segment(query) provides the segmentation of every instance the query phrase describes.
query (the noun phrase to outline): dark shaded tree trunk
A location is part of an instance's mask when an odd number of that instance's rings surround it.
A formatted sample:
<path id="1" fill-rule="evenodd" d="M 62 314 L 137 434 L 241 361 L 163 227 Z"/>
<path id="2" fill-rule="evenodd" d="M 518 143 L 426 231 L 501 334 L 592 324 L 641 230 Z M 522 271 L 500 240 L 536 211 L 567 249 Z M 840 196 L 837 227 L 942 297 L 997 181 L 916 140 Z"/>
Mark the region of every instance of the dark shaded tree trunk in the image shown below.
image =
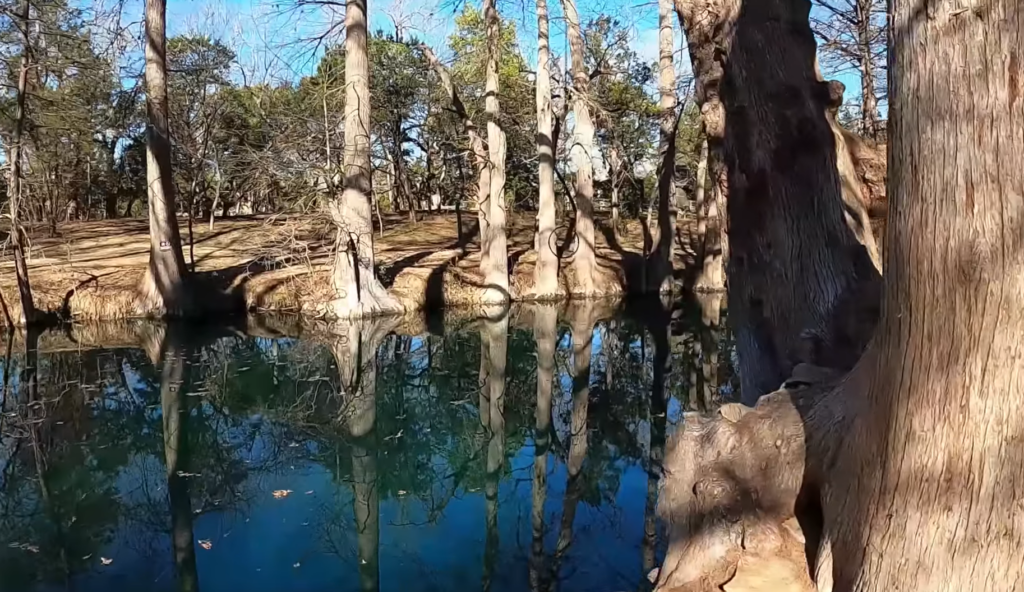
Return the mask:
<path id="1" fill-rule="evenodd" d="M 28 81 L 28 73 L 31 66 L 31 43 L 29 35 L 30 0 L 22 0 L 17 26 L 21 33 L 22 53 L 16 92 L 15 124 L 11 139 L 12 145 L 9 152 L 10 158 L 10 176 L 8 184 L 8 196 L 11 224 L 10 237 L 15 265 L 16 280 L 21 304 L 21 320 L 26 324 L 33 324 L 38 318 L 33 298 L 26 258 L 24 234 L 20 222 L 22 192 L 23 134 L 26 115 L 26 104 Z"/>
<path id="2" fill-rule="evenodd" d="M 148 118 L 146 152 L 149 211 L 150 254 L 149 263 L 141 288 L 141 308 L 143 312 L 174 316 L 186 316 L 196 312 L 192 295 L 187 285 L 189 274 L 185 264 L 176 214 L 171 158 L 171 144 L 168 117 L 169 112 L 166 65 L 166 43 L 165 32 L 166 0 L 146 0 L 145 27 L 145 70 L 147 114 Z"/>
<path id="3" fill-rule="evenodd" d="M 853 366 L 871 335 L 877 308 L 879 277 L 868 256 L 845 224 L 833 134 L 824 115 L 829 103 L 827 84 L 818 81 L 814 67 L 815 43 L 808 22 L 809 3 L 787 0 L 771 0 L 757 3 L 734 0 L 677 0 L 676 7 L 685 29 L 708 141 L 712 178 L 728 179 L 727 203 L 730 235 L 728 270 L 730 322 L 735 330 L 744 400 L 750 402 L 778 387 L 800 361 L 847 369 Z M 801 212 L 818 212 L 819 220 L 809 225 Z"/>

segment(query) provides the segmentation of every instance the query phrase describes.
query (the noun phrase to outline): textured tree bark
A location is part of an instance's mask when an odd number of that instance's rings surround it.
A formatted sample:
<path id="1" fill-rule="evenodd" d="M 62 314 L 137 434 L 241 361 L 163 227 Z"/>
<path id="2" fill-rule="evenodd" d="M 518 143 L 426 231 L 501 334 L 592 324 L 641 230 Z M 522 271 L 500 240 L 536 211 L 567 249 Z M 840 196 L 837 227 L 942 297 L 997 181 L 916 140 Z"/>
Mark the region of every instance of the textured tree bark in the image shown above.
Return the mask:
<path id="1" fill-rule="evenodd" d="M 660 116 L 658 189 L 658 230 L 657 241 L 650 258 L 647 290 L 658 293 L 672 291 L 672 261 L 676 212 L 675 207 L 675 168 L 676 146 L 676 82 L 672 56 L 674 48 L 672 16 L 673 0 L 659 0 L 659 72 Z"/>
<path id="2" fill-rule="evenodd" d="M 549 43 L 549 24 L 547 0 L 537 0 L 538 40 L 538 60 L 536 80 L 537 124 L 536 140 L 538 155 L 538 224 L 536 241 L 537 259 L 534 272 L 533 296 L 540 298 L 559 297 L 558 273 L 559 261 L 554 242 L 554 234 L 556 225 L 554 179 L 555 149 L 554 122 L 551 81 L 551 63 Z"/>
<path id="3" fill-rule="evenodd" d="M 401 311 L 401 305 L 385 290 L 376 277 L 374 262 L 374 246 L 370 198 L 371 194 L 369 65 L 367 54 L 367 23 L 366 0 L 352 0 L 346 4 L 345 73 L 346 87 L 344 140 L 344 189 L 340 200 L 335 197 L 329 201 L 330 214 L 337 229 L 332 275 L 332 283 L 335 294 L 331 312 L 338 318 L 353 318 Z"/>
<path id="4" fill-rule="evenodd" d="M 508 256 L 506 230 L 506 207 L 504 194 L 506 157 L 506 139 L 500 121 L 499 80 L 498 66 L 500 49 L 500 19 L 494 0 L 485 0 L 483 9 L 487 30 L 487 58 L 485 96 L 485 107 L 487 116 L 488 148 L 490 176 L 489 195 L 486 211 L 488 222 L 482 241 L 482 249 L 487 255 L 486 260 L 481 261 L 486 287 L 481 300 L 486 303 L 499 303 L 509 300 Z"/>
<path id="5" fill-rule="evenodd" d="M 22 0 L 17 26 L 21 33 L 22 54 L 17 83 L 15 121 L 9 154 L 10 162 L 10 176 L 7 189 L 11 224 L 10 237 L 15 264 L 16 279 L 21 303 L 21 321 L 26 324 L 31 324 L 36 321 L 37 313 L 34 303 L 24 249 L 24 237 L 20 222 L 20 204 L 22 196 L 22 166 L 23 156 L 22 143 L 26 111 L 27 86 L 28 72 L 31 66 L 31 45 L 29 33 L 30 0 Z"/>
<path id="6" fill-rule="evenodd" d="M 792 0 L 771 0 L 755 3 L 738 0 L 677 0 L 676 7 L 685 28 L 714 170 L 716 153 L 723 156 L 719 185 L 727 202 L 729 225 L 729 319 L 735 329 L 743 398 L 747 402 L 775 389 L 800 361 L 847 369 L 853 366 L 871 335 L 875 317 L 879 277 L 865 251 L 845 225 L 833 135 L 825 116 L 828 100 L 828 86 L 817 80 L 814 64 L 815 42 L 808 24 L 809 3 Z M 808 223 L 802 212 L 818 212 L 815 224 Z"/>
<path id="7" fill-rule="evenodd" d="M 577 282 L 571 291 L 580 295 L 591 295 L 595 294 L 594 276 L 596 264 L 595 241 L 595 232 L 593 216 L 593 155 L 595 130 L 588 103 L 588 76 L 585 66 L 585 47 L 575 0 L 562 0 L 570 48 L 573 79 L 572 105 L 574 120 L 574 137 L 572 151 L 576 165 L 576 188 L 575 192 L 576 210 L 575 232 L 578 238 L 578 246 L 572 260 Z"/>
<path id="8" fill-rule="evenodd" d="M 1019 2 L 1000 0 L 968 15 L 951 0 L 931 5 L 926 19 L 911 0 L 893 3 L 891 69 L 893 94 L 890 121 L 890 220 L 881 319 L 873 343 L 848 376 L 801 364 L 779 392 L 761 400 L 754 410 L 724 405 L 720 418 L 695 418 L 673 439 L 667 461 L 672 474 L 662 491 L 664 517 L 676 527 L 660 587 L 667 591 L 703 580 L 718 585 L 753 575 L 752 562 L 770 563 L 791 575 L 815 566 L 816 589 L 863 592 L 898 590 L 1017 590 L 1024 571 L 1018 556 L 1024 537 L 1014 492 L 1024 485 L 1024 446 L 1013 398 L 1023 387 L 1024 255 L 1020 248 L 1024 216 L 1024 122 L 1017 39 L 1024 33 Z M 947 92 L 930 92 L 936 79 L 951 85 Z M 798 553 L 801 530 L 806 537 L 808 555 Z M 802 529 L 791 527 L 803 513 Z"/>
<path id="9" fill-rule="evenodd" d="M 140 289 L 140 307 L 142 312 L 173 316 L 188 316 L 198 312 L 189 284 L 189 274 L 185 265 L 177 219 L 172 168 L 166 64 L 166 0 L 146 0 L 145 25 L 146 40 L 145 55 L 145 73 L 147 114 L 148 118 L 146 151 L 150 246 L 149 264 Z"/>
<path id="10" fill-rule="evenodd" d="M 1013 400 L 1024 388 L 1024 256 L 1021 246 L 1024 221 L 1024 109 L 1021 85 L 1020 39 L 1024 36 L 1024 6 L 1013 0 L 997 0 L 965 13 L 958 2 L 944 1 L 929 5 L 926 19 L 915 2 L 896 0 L 892 5 L 891 98 L 889 160 L 890 225 L 881 321 L 876 343 L 879 355 L 867 357 L 857 370 L 867 388 L 866 403 L 847 438 L 824 496 L 826 535 L 833 542 L 835 590 L 1018 590 L 1024 577 L 1020 554 L 1024 537 L 1017 492 L 1024 486 L 1024 443 L 1020 440 L 1021 420 Z M 946 87 L 941 93 L 932 90 L 937 79 Z"/>
<path id="11" fill-rule="evenodd" d="M 702 144 L 698 166 L 697 213 L 698 218 L 697 229 L 700 268 L 694 281 L 694 290 L 701 293 L 720 292 L 726 289 L 725 267 L 727 243 L 727 236 L 725 230 L 725 210 L 723 186 L 726 183 L 719 178 L 709 179 L 708 172 L 712 170 L 721 176 L 724 168 L 719 164 L 709 168 L 709 155 L 707 138 Z"/>

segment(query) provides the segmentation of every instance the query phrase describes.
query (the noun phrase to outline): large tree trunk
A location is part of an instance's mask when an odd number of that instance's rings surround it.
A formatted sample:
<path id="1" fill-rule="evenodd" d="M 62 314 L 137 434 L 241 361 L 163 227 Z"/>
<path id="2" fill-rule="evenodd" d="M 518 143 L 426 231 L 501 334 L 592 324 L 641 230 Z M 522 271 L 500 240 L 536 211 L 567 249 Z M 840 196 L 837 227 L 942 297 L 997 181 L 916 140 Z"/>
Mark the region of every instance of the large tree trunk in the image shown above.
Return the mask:
<path id="1" fill-rule="evenodd" d="M 16 101 L 15 124 L 12 136 L 12 145 L 9 152 L 11 169 L 8 187 L 8 196 L 11 224 L 10 237 L 15 264 L 16 279 L 21 303 L 21 319 L 26 325 L 36 321 L 37 313 L 34 303 L 24 249 L 24 237 L 20 222 L 20 203 L 22 196 L 23 131 L 26 114 L 26 107 L 28 72 L 31 66 L 31 46 L 29 35 L 30 0 L 23 0 L 21 7 L 18 26 L 22 35 L 22 56 L 16 92 Z"/>
<path id="2" fill-rule="evenodd" d="M 744 401 L 752 401 L 780 385 L 800 360 L 848 370 L 855 363 L 871 335 L 876 312 L 878 275 L 866 253 L 845 224 L 833 134 L 825 115 L 828 104 L 827 85 L 817 79 L 814 65 L 815 42 L 808 24 L 809 4 L 790 0 L 767 0 L 755 3 L 738 0 L 677 0 L 676 6 L 685 28 L 709 145 L 713 180 L 716 176 L 716 154 L 721 154 L 722 177 L 727 176 L 730 255 L 728 263 L 729 317 L 735 331 Z M 807 224 L 801 212 L 818 212 L 816 224 Z M 860 311 L 862 319 L 854 319 L 853 311 Z"/>
<path id="3" fill-rule="evenodd" d="M 786 588 L 868 592 L 896 590 L 1017 590 L 1024 572 L 1019 556 L 1024 539 L 1016 492 L 1024 485 L 1024 447 L 1013 399 L 1024 387 L 1021 344 L 1024 333 L 1024 253 L 1018 248 L 1024 219 L 1024 103 L 1020 98 L 1016 41 L 1024 33 L 1019 2 L 999 0 L 967 15 L 953 2 L 937 3 L 922 19 L 916 1 L 893 2 L 892 97 L 889 182 L 890 222 L 880 325 L 872 345 L 849 375 L 835 379 L 833 371 L 801 365 L 780 391 L 762 400 L 752 412 L 726 405 L 720 419 L 696 418 L 672 440 L 671 478 L 666 480 L 660 508 L 674 532 L 659 587 L 669 590 L 703 581 L 719 586 L 755 575 L 750 567 L 766 561 L 795 577 L 811 563 L 817 582 Z M 800 216 L 812 227 L 823 220 L 820 210 Z M 801 529 L 808 542 L 808 557 L 796 552 Z M 946 92 L 932 92 L 933 80 L 945 80 Z"/>
<path id="4" fill-rule="evenodd" d="M 508 316 L 503 314 L 499 320 L 486 319 L 482 321 L 481 338 L 482 347 L 486 348 L 486 379 L 484 387 L 488 399 L 487 412 L 488 416 L 487 427 L 489 434 L 486 463 L 485 486 L 485 524 L 486 533 L 484 554 L 483 584 L 482 589 L 486 591 L 491 588 L 493 569 L 497 562 L 500 544 L 498 522 L 498 503 L 499 485 L 505 458 L 505 436 L 504 397 L 508 340 Z"/>
<path id="5" fill-rule="evenodd" d="M 429 47 L 425 45 L 420 45 L 425 57 L 437 75 L 455 111 L 462 123 L 468 138 L 478 176 L 476 204 L 479 226 L 478 231 L 481 241 L 481 266 L 485 267 L 486 251 L 483 247 L 482 240 L 486 232 L 489 216 L 485 209 L 490 192 L 490 169 L 488 165 L 489 156 L 487 146 L 473 121 L 469 115 L 452 81 L 449 73 Z M 462 171 L 461 160 L 460 171 Z"/>
<path id="6" fill-rule="evenodd" d="M 506 301 L 510 298 L 509 289 L 505 194 L 506 138 L 500 122 L 499 81 L 498 65 L 500 57 L 500 19 L 494 0 L 484 0 L 484 16 L 487 29 L 487 57 L 485 102 L 487 118 L 488 146 L 490 169 L 490 190 L 486 212 L 489 217 L 487 228 L 482 237 L 482 249 L 487 255 L 486 259 L 481 261 L 485 284 L 484 302 L 493 303 Z"/>
<path id="7" fill-rule="evenodd" d="M 929 18 L 921 18 L 916 2 L 897 0 L 892 3 L 891 81 L 893 89 L 889 152 L 890 224 L 881 320 L 876 342 L 878 355 L 868 355 L 855 372 L 868 388 L 866 402 L 847 439 L 860 447 L 844 446 L 825 496 L 826 535 L 832 539 L 837 590 L 1018 590 L 1024 577 L 1020 551 L 1024 544 L 1018 492 L 1024 485 L 1024 455 L 1020 416 L 1014 401 L 1024 389 L 1024 256 L 1020 247 L 1024 216 L 1024 109 L 1018 53 L 1024 32 L 1024 6 L 1013 0 L 997 0 L 965 15 L 956 2 L 941 2 L 929 8 Z M 942 93 L 933 91 L 936 80 L 944 81 Z"/>
<path id="8" fill-rule="evenodd" d="M 647 290 L 660 293 L 672 290 L 672 262 L 675 222 L 675 168 L 676 146 L 676 91 L 675 73 L 672 56 L 674 49 L 672 15 L 672 0 L 659 0 L 659 65 L 660 121 L 658 186 L 658 233 L 657 242 L 650 258 L 651 262 Z"/>
<path id="9" fill-rule="evenodd" d="M 582 295 L 593 295 L 596 291 L 594 276 L 596 263 L 595 244 L 595 232 L 593 216 L 593 155 L 595 130 L 589 107 L 588 86 L 589 78 L 585 65 L 585 47 L 575 0 L 562 0 L 570 48 L 573 79 L 573 92 L 572 99 L 574 122 L 574 138 L 572 151 L 576 165 L 576 187 L 575 191 L 576 211 L 575 233 L 578 238 L 578 246 L 573 259 L 576 281 L 573 292 Z"/>
<path id="10" fill-rule="evenodd" d="M 188 286 L 189 275 L 184 260 L 177 220 L 171 160 L 171 144 L 168 118 L 169 112 L 166 65 L 166 45 L 165 32 L 166 0 L 146 0 L 145 27 L 146 36 L 145 63 L 146 97 L 148 119 L 146 148 L 150 246 L 149 264 L 141 288 L 141 307 L 143 312 L 179 316 L 194 314 L 196 309 L 193 297 Z"/>
<path id="11" fill-rule="evenodd" d="M 538 155 L 538 221 L 536 241 L 537 260 L 534 272 L 533 295 L 537 297 L 554 297 L 559 295 L 558 276 L 559 261 L 554 239 L 556 223 L 554 182 L 555 146 L 551 80 L 551 61 L 549 43 L 549 24 L 547 0 L 537 0 L 538 40 L 538 60 L 536 80 L 537 131 L 536 140 Z"/>
<path id="12" fill-rule="evenodd" d="M 367 53 L 367 21 L 366 0 L 352 0 L 346 4 L 345 72 L 346 88 L 344 140 L 344 190 L 340 200 L 335 197 L 329 203 L 330 213 L 337 229 L 332 275 L 335 300 L 331 310 L 338 318 L 352 318 L 401 311 L 401 305 L 385 290 L 375 275 L 371 194 L 369 67 Z"/>

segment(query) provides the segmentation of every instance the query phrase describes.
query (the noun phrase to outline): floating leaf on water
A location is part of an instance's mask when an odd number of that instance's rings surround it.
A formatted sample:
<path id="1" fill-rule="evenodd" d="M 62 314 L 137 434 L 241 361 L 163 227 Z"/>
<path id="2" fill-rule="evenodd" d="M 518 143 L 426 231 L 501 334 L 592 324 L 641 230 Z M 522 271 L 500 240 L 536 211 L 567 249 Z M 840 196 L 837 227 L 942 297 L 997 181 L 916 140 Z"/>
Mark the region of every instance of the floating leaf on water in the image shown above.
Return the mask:
<path id="1" fill-rule="evenodd" d="M 205 540 L 199 539 L 198 542 L 199 546 L 203 548 L 204 550 L 208 550 L 212 549 L 212 542 L 209 540 Z"/>
<path id="2" fill-rule="evenodd" d="M 109 565 L 113 563 L 113 559 L 109 558 L 101 557 L 100 560 L 102 565 L 107 566 L 105 565 Z"/>
<path id="3" fill-rule="evenodd" d="M 660 573 L 660 568 L 654 567 L 647 575 L 648 580 L 653 584 L 656 583 L 658 577 Z"/>
<path id="4" fill-rule="evenodd" d="M 272 493 L 274 498 L 279 499 L 284 498 L 291 494 L 293 490 L 274 490 Z"/>
<path id="5" fill-rule="evenodd" d="M 89 559 L 94 555 L 90 554 L 89 555 L 83 556 L 82 559 L 84 561 Z"/>
<path id="6" fill-rule="evenodd" d="M 299 568 L 301 564 L 298 562 L 297 562 L 293 564 L 293 568 Z"/>
<path id="7" fill-rule="evenodd" d="M 403 490 L 398 490 L 397 494 L 401 496 L 407 494 L 407 491 Z"/>
<path id="8" fill-rule="evenodd" d="M 310 490 L 305 492 L 306 495 L 311 495 L 315 492 L 312 490 Z"/>
<path id="9" fill-rule="evenodd" d="M 300 446 L 300 444 L 296 442 L 292 442 L 287 446 L 290 448 L 294 448 Z"/>

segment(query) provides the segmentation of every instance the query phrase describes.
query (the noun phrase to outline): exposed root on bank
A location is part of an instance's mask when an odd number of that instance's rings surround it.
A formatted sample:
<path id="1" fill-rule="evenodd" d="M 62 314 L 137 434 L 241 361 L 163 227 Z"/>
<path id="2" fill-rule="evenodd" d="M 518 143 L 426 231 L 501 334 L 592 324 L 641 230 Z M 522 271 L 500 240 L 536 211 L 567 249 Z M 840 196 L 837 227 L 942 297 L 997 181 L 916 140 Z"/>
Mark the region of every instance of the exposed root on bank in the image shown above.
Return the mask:
<path id="1" fill-rule="evenodd" d="M 843 431 L 850 416 L 840 392 L 844 383 L 834 370 L 801 363 L 780 389 L 761 398 L 755 408 L 729 403 L 712 415 L 687 415 L 682 427 L 668 443 L 657 511 L 668 527 L 669 546 L 654 589 L 664 592 L 758 591 L 765 592 L 809 592 L 818 590 L 812 577 L 822 560 L 831 557 L 820 550 L 822 535 L 818 493 L 835 450 L 826 443 Z"/>

